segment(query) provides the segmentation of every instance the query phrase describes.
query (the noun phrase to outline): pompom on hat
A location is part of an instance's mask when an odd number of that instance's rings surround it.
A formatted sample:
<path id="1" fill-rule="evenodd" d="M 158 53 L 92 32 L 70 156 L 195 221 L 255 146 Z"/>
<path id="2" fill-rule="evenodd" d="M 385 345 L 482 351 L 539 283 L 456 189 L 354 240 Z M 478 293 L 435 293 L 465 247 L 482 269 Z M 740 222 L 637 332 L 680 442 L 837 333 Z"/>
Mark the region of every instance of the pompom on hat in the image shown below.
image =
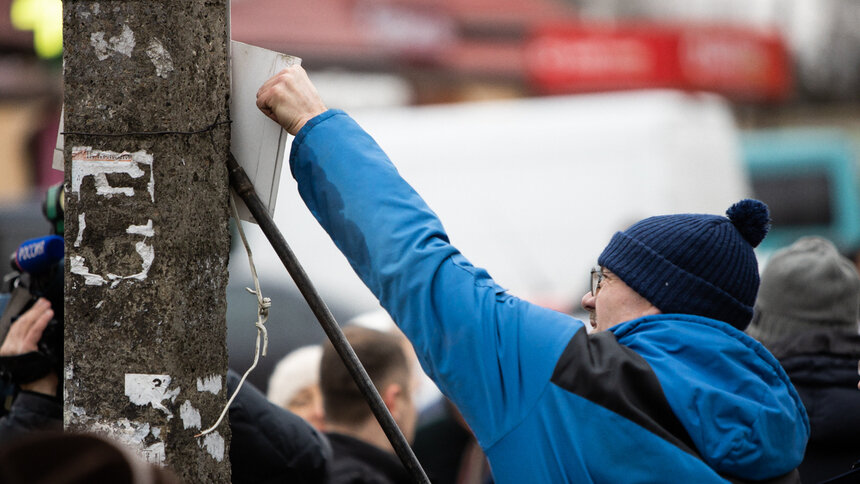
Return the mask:
<path id="1" fill-rule="evenodd" d="M 677 313 L 698 315 L 726 322 L 742 331 L 747 327 L 751 318 L 760 280 L 754 248 L 758 246 L 767 234 L 770 224 L 768 208 L 762 201 L 746 199 L 733 204 L 726 212 L 727 217 L 704 214 L 681 214 L 657 216 L 645 219 L 614 235 L 598 259 L 598 263 L 610 270 L 663 313 Z"/>

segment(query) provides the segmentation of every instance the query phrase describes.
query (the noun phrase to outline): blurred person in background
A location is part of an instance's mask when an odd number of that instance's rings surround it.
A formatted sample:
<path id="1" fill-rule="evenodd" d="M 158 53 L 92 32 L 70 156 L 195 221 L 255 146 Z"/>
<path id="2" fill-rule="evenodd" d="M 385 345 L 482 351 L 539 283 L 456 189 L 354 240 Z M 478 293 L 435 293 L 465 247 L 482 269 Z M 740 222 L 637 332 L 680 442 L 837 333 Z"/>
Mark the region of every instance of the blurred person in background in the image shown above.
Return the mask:
<path id="1" fill-rule="evenodd" d="M 14 378 L 19 390 L 8 415 L 0 419 L 0 443 L 7 443 L 22 435 L 37 431 L 61 431 L 63 403 L 58 394 L 59 380 L 57 374 L 44 366 L 37 355 L 39 342 L 44 331 L 54 314 L 49 301 L 40 297 L 30 308 L 19 316 L 11 325 L 5 339 L 0 346 L 0 357 L 4 368 L 14 368 L 15 375 L 11 374 L 7 377 Z"/>
<path id="2" fill-rule="evenodd" d="M 170 470 L 145 461 L 121 444 L 103 436 L 54 432 L 40 432 L 25 436 L 10 445 L 0 446 L 0 482 L 7 484 L 71 484 L 94 483 L 177 484 L 181 482 Z"/>
<path id="3" fill-rule="evenodd" d="M 229 450 L 233 484 L 273 484 L 287 482 L 301 484 L 313 484 L 325 481 L 331 456 L 331 448 L 326 438 L 306 420 L 271 402 L 255 387 L 246 381 L 229 408 L 229 422 L 232 435 Z M 240 380 L 240 375 L 228 369 L 227 380 L 228 394 L 232 395 Z"/>
<path id="4" fill-rule="evenodd" d="M 799 470 L 803 482 L 818 482 L 848 471 L 853 463 L 860 460 L 860 392 L 857 388 L 860 356 L 860 336 L 858 332 L 858 319 L 860 311 L 860 277 L 852 262 L 840 255 L 831 241 L 818 237 L 805 237 L 778 251 L 770 258 L 762 274 L 761 286 L 755 307 L 755 314 L 747 332 L 765 345 L 782 364 L 798 391 L 809 415 L 811 434 L 804 458 Z"/>
<path id="5" fill-rule="evenodd" d="M 854 265 L 856 270 L 860 273 L 860 247 L 857 247 L 849 256 L 848 254 L 848 258 Z"/>
<path id="6" fill-rule="evenodd" d="M 400 339 L 414 376 L 415 387 L 412 392 L 418 414 L 413 449 L 429 478 L 436 484 L 485 484 L 492 481 L 486 457 L 477 442 L 473 434 L 454 405 L 444 397 L 430 378 L 422 371 L 416 354 L 407 338 L 384 310 L 380 309 L 358 315 L 348 321 L 346 326 L 358 326 L 388 333 L 394 335 Z"/>
<path id="7" fill-rule="evenodd" d="M 288 67 L 262 85 L 257 95 L 257 107 L 294 136 L 289 163 L 304 202 L 362 279 L 413 344 L 423 368 L 456 405 L 489 458 L 495 482 L 726 482 L 796 482 L 810 428 L 798 394 L 777 361 L 756 341 L 743 333 L 751 318 L 760 276 L 753 248 L 762 241 L 770 225 L 767 207 L 757 200 L 743 200 L 731 206 L 726 215 L 681 214 L 650 217 L 615 235 L 601 255 L 592 276 L 592 290 L 581 299 L 598 333 L 588 334 L 584 322 L 514 297 L 496 283 L 485 270 L 472 265 L 452 244 L 436 215 L 400 175 L 377 143 L 344 112 L 327 109 L 301 66 Z M 608 178 L 598 199 L 582 201 L 599 211 L 605 198 L 614 202 L 623 195 Z M 327 419 L 333 416 L 326 402 Z M 324 369 L 323 392 L 327 400 Z"/>
<path id="8" fill-rule="evenodd" d="M 269 379 L 268 384 L 267 398 L 277 405 L 290 411 L 306 420 L 318 430 L 324 430 L 324 418 L 321 392 L 319 386 L 319 367 L 323 348 L 319 345 L 309 345 L 294 350 L 285 356 L 276 366 Z"/>
<path id="9" fill-rule="evenodd" d="M 392 446 L 348 370 L 330 342 L 323 344 L 323 353 L 320 368 L 320 384 L 325 412 L 325 428 L 334 453 L 329 470 L 329 482 L 334 484 L 345 483 L 360 484 L 412 483 L 412 478 L 395 454 Z M 408 442 L 412 443 L 417 415 L 413 399 L 414 374 L 410 369 L 400 338 L 395 335 L 359 326 L 348 326 L 342 331 Z"/>
<path id="10" fill-rule="evenodd" d="M 486 456 L 468 425 L 453 403 L 444 397 L 419 415 L 413 448 L 415 453 L 431 480 L 435 484 L 489 484 L 493 482 L 491 471 Z"/>
<path id="11" fill-rule="evenodd" d="M 419 415 L 442 400 L 443 396 L 433 381 L 422 370 L 416 354 L 410 342 L 385 310 L 379 309 L 360 314 L 347 321 L 346 326 L 359 326 L 395 335 L 400 339 L 411 370 L 414 374 L 414 387 L 412 391 L 415 405 Z"/>

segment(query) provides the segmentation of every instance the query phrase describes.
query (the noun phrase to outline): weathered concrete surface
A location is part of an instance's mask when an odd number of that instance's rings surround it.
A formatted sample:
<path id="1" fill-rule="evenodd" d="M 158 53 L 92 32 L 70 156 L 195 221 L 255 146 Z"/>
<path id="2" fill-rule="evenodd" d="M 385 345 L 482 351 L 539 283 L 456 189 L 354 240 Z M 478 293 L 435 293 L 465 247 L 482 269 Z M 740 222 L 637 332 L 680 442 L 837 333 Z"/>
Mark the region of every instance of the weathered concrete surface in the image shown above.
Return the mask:
<path id="1" fill-rule="evenodd" d="M 215 422 L 226 400 L 226 293 L 229 244 L 226 158 L 229 148 L 229 125 L 223 123 L 204 133 L 186 134 L 101 136 L 72 133 L 116 134 L 158 131 L 196 131 L 228 119 L 227 0 L 147 1 L 64 1 L 66 249 L 65 312 L 65 424 L 67 429 L 97 431 L 122 439 L 149 460 L 169 466 L 186 482 L 229 482 L 229 427 L 225 421 L 213 435 L 194 439 L 196 433 Z"/>

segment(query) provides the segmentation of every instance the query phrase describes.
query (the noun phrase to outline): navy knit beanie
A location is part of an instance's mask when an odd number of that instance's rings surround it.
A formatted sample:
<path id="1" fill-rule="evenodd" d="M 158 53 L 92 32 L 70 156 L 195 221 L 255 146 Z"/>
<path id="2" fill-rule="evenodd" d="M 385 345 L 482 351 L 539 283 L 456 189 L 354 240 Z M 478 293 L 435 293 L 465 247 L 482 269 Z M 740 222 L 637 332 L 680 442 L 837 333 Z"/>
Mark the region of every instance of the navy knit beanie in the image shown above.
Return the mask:
<path id="1" fill-rule="evenodd" d="M 769 213 L 766 205 L 758 200 L 746 199 L 733 205 L 726 213 L 728 217 L 702 214 L 681 214 L 650 217 L 635 224 L 624 231 L 616 233 L 598 259 L 600 265 L 606 267 L 663 313 L 677 313 L 698 315 L 726 322 L 743 331 L 750 322 L 760 281 L 757 261 L 753 249 L 763 240 L 769 228 Z"/>

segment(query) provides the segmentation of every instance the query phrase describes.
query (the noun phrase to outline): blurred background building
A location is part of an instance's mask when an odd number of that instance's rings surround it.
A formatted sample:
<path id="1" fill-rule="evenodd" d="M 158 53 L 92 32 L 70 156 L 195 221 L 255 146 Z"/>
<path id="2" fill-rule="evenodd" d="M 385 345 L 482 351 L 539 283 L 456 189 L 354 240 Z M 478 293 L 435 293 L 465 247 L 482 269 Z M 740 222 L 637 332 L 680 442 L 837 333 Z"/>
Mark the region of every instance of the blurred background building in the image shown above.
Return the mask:
<path id="1" fill-rule="evenodd" d="M 857 148 L 860 138 L 860 2 L 853 0 L 490 0 L 233 0 L 231 4 L 231 38 L 300 57 L 329 105 L 347 110 L 656 89 L 714 93 L 725 99 L 732 111 L 742 151 L 738 156 L 748 175 L 753 194 L 771 204 L 775 220 L 774 245 L 787 244 L 797 236 L 812 233 L 828 236 L 850 255 L 860 247 L 860 211 Z M 50 168 L 62 101 L 62 4 L 60 0 L 0 0 L 0 255 L 9 253 L 21 240 L 48 232 L 38 208 L 46 187 L 62 180 L 62 174 Z M 310 312 L 299 308 L 291 325 L 315 328 Z M 293 347 L 321 338 L 321 332 L 294 338 Z M 359 310 L 334 306 L 335 315 L 345 320 Z M 282 297 L 296 302 L 292 292 Z"/>
<path id="2" fill-rule="evenodd" d="M 734 103 L 742 128 L 755 128 L 813 124 L 844 127 L 853 138 L 860 129 L 855 110 L 860 97 L 860 3 L 848 0 L 541 0 L 236 0 L 232 1 L 232 39 L 300 56 L 328 95 L 329 103 L 348 108 L 378 105 L 423 104 L 583 92 L 664 87 L 721 93 Z M 10 202 L 58 178 L 40 162 L 50 129 L 56 122 L 61 91 L 61 0 L 0 0 L 0 161 L 4 175 L 0 181 L 0 202 Z"/>

